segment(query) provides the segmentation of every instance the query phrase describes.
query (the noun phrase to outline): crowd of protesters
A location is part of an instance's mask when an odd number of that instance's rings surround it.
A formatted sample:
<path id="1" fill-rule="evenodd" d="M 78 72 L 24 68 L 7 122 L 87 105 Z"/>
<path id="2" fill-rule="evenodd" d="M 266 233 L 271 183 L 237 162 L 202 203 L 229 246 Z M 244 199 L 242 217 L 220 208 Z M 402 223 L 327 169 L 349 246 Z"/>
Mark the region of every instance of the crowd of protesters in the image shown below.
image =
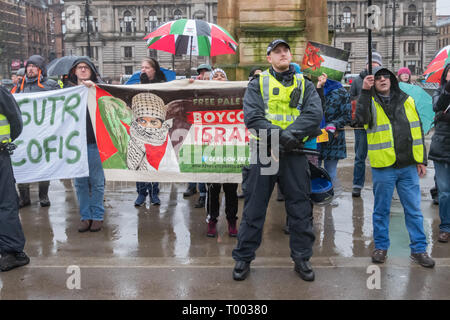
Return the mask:
<path id="1" fill-rule="evenodd" d="M 450 64 L 444 70 L 439 88 L 433 96 L 433 109 L 436 113 L 435 124 L 429 155 L 426 150 L 422 125 L 413 99 L 399 89 L 399 82 L 411 83 L 411 71 L 407 68 L 400 68 L 396 74 L 384 67 L 381 54 L 372 52 L 372 75 L 368 70 L 369 65 L 353 80 L 349 92 L 340 82 L 329 79 L 325 73 L 314 83 L 306 76 L 298 76 L 301 72 L 297 64 L 277 65 L 278 55 L 284 55 L 292 60 L 289 45 L 283 40 L 275 40 L 268 48 L 267 55 L 271 68 L 254 67 L 249 74 L 249 88 L 254 87 L 254 92 L 247 91 L 244 100 L 244 111 L 247 126 L 249 116 L 256 116 L 249 111 L 249 95 L 253 94 L 251 103 L 257 108 L 261 98 L 259 79 L 266 77 L 281 89 L 289 91 L 294 82 L 303 82 L 309 88 L 315 87 L 310 98 L 311 108 L 317 104 L 321 106 L 322 120 L 320 126 L 328 137 L 327 142 L 318 142 L 314 137 L 305 142 L 305 147 L 318 150 L 318 157 L 308 157 L 308 161 L 325 168 L 333 184 L 338 185 L 338 161 L 347 158 L 346 127 L 352 126 L 355 138 L 355 152 L 352 193 L 352 197 L 361 197 L 365 183 L 366 159 L 369 155 L 372 174 L 374 199 L 373 220 L 374 249 L 371 260 L 375 263 L 384 263 L 389 247 L 389 223 L 392 194 L 396 188 L 405 212 L 406 226 L 410 234 L 411 259 L 424 267 L 434 267 L 434 261 L 427 253 L 427 241 L 423 227 L 423 215 L 420 208 L 421 196 L 419 178 L 426 174 L 427 157 L 434 162 L 436 190 L 434 198 L 439 205 L 440 224 L 438 242 L 448 242 L 450 227 Z M 229 236 L 238 238 L 238 246 L 232 255 L 237 261 L 235 269 L 235 280 L 244 280 L 255 252 L 247 253 L 246 241 L 253 241 L 251 219 L 260 215 L 254 210 L 263 210 L 265 198 L 251 197 L 248 184 L 240 195 L 236 183 L 202 183 L 190 182 L 183 196 L 188 197 L 196 194 L 198 185 L 199 196 L 194 208 L 205 208 L 207 219 L 206 236 L 215 238 L 220 206 L 219 195 L 222 187 L 225 193 L 225 210 Z M 96 232 L 102 230 L 105 210 L 103 204 L 105 185 L 105 178 L 89 111 L 86 118 L 86 130 L 89 172 L 88 177 L 74 179 L 80 214 L 79 232 Z M 9 246 L 10 232 L 4 231 L 5 221 L 18 213 L 18 209 L 31 205 L 30 184 L 17 184 L 19 194 L 17 207 L 0 215 L 0 270 L 6 271 L 30 262 L 23 251 L 23 244 L 17 248 Z M 12 94 L 57 90 L 62 86 L 47 76 L 45 59 L 34 54 L 14 76 Z M 64 87 L 83 85 L 90 87 L 102 83 L 101 77 L 92 61 L 85 56 L 74 62 L 64 80 Z M 147 58 L 141 62 L 140 84 L 167 82 L 166 77 L 155 59 Z M 137 196 L 134 206 L 145 206 L 147 195 L 152 205 L 160 205 L 158 182 L 136 182 Z M 197 69 L 198 75 L 190 81 L 205 80 L 228 81 L 227 74 L 224 70 L 202 63 Z M 277 200 L 286 201 L 287 216 L 297 219 L 292 221 L 286 220 L 286 232 L 295 238 L 298 234 L 299 222 L 289 206 L 292 201 L 291 195 L 286 196 L 279 187 Z M 296 270 L 304 280 L 310 281 L 314 278 L 307 253 L 307 260 L 299 259 L 302 255 L 293 251 L 296 258 Z M 43 208 L 51 205 L 48 194 L 50 181 L 41 181 L 39 185 L 39 202 Z M 280 149 L 296 145 L 296 137 L 283 128 L 280 138 Z M 241 224 L 244 230 L 238 230 L 238 198 L 245 198 L 246 204 L 244 210 L 246 214 Z M 2 93 L 4 97 L 0 102 L 0 117 L 7 117 L 8 93 Z M 266 191 L 270 197 L 274 183 L 286 184 L 285 177 L 272 177 Z M 15 227 L 18 231 L 18 238 L 22 239 L 20 221 L 14 219 Z M 251 179 L 262 184 L 252 172 Z M 261 185 L 252 186 L 257 192 Z M 331 201 L 331 205 L 338 205 L 337 201 Z M 14 121 L 7 118 L 10 124 L 14 125 Z M 312 235 L 308 241 L 315 242 Z M 256 207 L 250 206 L 258 201 Z M 290 176 L 287 181 L 293 183 Z"/>

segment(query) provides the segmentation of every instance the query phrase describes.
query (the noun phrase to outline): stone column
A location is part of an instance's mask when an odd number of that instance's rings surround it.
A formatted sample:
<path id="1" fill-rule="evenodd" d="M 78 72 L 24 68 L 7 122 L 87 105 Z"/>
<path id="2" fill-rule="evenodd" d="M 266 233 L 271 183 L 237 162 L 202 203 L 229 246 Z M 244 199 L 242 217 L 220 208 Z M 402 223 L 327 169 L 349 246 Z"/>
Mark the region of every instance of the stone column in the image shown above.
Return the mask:
<path id="1" fill-rule="evenodd" d="M 305 15 L 304 19 L 306 20 L 306 36 L 307 40 L 319 42 L 326 44 L 328 43 L 328 22 L 327 5 L 326 1 L 314 0 L 316 1 L 305 1 Z"/>
<path id="2" fill-rule="evenodd" d="M 239 45 L 237 55 L 217 56 L 216 63 L 226 70 L 231 79 L 246 80 L 250 69 L 254 66 L 267 66 L 266 50 L 267 46 L 273 39 L 282 38 L 289 42 L 295 62 L 301 62 L 307 39 L 328 44 L 328 25 L 327 4 L 326 0 L 260 0 L 256 1 L 240 0 L 220 0 L 218 4 L 218 24 L 224 28 L 235 38 Z"/>

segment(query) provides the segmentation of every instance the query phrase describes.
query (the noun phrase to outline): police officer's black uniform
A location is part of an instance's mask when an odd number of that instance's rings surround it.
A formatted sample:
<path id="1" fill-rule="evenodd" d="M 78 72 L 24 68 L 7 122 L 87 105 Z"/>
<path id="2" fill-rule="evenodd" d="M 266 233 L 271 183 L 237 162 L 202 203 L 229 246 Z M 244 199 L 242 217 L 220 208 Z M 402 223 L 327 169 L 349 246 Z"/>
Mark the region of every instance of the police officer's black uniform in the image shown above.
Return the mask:
<path id="1" fill-rule="evenodd" d="M 311 185 L 310 185 L 309 166 L 305 155 L 290 151 L 280 154 L 278 172 L 270 175 L 261 174 L 261 169 L 270 165 L 262 165 L 259 158 L 257 162 L 243 169 L 243 180 L 242 187 L 245 197 L 243 215 L 238 234 L 238 243 L 232 254 L 237 263 L 232 275 L 235 280 L 244 280 L 248 274 L 250 263 L 255 257 L 255 252 L 261 243 L 263 227 L 268 204 L 275 184 L 278 180 L 285 198 L 286 209 L 289 219 L 290 240 L 291 256 L 296 265 L 296 269 L 304 280 L 312 281 L 315 277 L 308 260 L 312 255 L 312 248 L 315 238 L 313 230 L 312 213 L 312 206 L 310 198 Z M 288 145 L 293 143 L 299 147 L 306 136 L 312 137 L 317 135 L 323 114 L 321 100 L 312 82 L 305 79 L 304 94 L 300 116 L 284 130 L 273 124 L 267 118 L 265 103 L 262 96 L 259 78 L 255 77 L 250 81 L 244 97 L 244 120 L 248 129 L 260 130 L 265 129 L 278 131 L 285 138 L 280 139 L 280 148 L 284 149 Z M 295 71 L 292 65 L 289 70 L 279 74 L 271 67 L 269 71 L 272 76 L 285 87 L 292 87 Z M 288 131 L 295 133 L 297 141 L 290 141 L 281 132 Z M 287 44 L 283 41 L 279 43 Z"/>
<path id="2" fill-rule="evenodd" d="M 2 143 L 0 143 L 0 252 L 1 256 L 0 261 L 0 271 L 7 271 L 13 268 L 24 265 L 29 263 L 29 259 L 23 251 L 25 243 L 25 239 L 19 217 L 19 200 L 15 185 L 15 180 L 10 156 L 10 152 L 13 148 L 12 144 L 8 142 L 9 139 L 2 139 Z M 0 85 L 0 114 L 7 118 L 2 123 L 4 127 L 6 120 L 10 129 L 10 141 L 15 140 L 22 133 L 23 124 L 20 110 L 14 98 L 10 92 Z"/>

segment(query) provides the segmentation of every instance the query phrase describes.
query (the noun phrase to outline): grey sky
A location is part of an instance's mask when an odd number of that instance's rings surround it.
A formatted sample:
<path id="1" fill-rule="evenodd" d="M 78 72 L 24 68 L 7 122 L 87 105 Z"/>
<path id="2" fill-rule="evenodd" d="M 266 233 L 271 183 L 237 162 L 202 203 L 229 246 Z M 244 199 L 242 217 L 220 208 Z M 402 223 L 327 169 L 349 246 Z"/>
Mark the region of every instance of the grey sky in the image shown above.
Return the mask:
<path id="1" fill-rule="evenodd" d="M 450 15 L 450 1 L 446 0 L 437 0 L 437 15 Z"/>

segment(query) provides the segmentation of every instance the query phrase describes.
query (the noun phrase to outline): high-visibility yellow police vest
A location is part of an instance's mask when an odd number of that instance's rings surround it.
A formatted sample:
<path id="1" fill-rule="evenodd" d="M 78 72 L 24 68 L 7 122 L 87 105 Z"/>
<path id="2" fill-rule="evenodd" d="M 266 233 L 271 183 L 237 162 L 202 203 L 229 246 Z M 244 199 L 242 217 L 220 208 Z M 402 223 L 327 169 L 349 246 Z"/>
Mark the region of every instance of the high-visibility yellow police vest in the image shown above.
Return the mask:
<path id="1" fill-rule="evenodd" d="M 369 128 L 368 124 L 364 125 L 367 133 L 368 151 L 371 167 L 378 168 L 389 167 L 395 163 L 396 159 L 392 126 L 389 119 L 380 104 L 376 102 L 374 98 L 372 98 L 371 112 L 373 116 L 373 127 Z M 418 163 L 422 163 L 424 159 L 424 150 L 420 120 L 416 109 L 414 100 L 412 97 L 408 97 L 404 104 L 405 111 L 410 127 L 411 136 L 413 140 L 412 147 L 414 160 Z"/>
<path id="2" fill-rule="evenodd" d="M 6 143 L 11 142 L 10 133 L 10 125 L 6 117 L 2 114 L 0 114 L 0 143 Z"/>
<path id="3" fill-rule="evenodd" d="M 293 123 L 300 114 L 300 109 L 288 107 L 291 99 L 290 96 L 293 90 L 298 86 L 301 90 L 301 96 L 299 102 L 300 106 L 303 102 L 305 87 L 305 82 L 302 74 L 295 74 L 294 80 L 292 85 L 288 87 L 283 86 L 267 69 L 259 75 L 260 89 L 265 107 L 265 116 L 271 123 L 280 127 L 284 130 L 291 124 Z"/>

